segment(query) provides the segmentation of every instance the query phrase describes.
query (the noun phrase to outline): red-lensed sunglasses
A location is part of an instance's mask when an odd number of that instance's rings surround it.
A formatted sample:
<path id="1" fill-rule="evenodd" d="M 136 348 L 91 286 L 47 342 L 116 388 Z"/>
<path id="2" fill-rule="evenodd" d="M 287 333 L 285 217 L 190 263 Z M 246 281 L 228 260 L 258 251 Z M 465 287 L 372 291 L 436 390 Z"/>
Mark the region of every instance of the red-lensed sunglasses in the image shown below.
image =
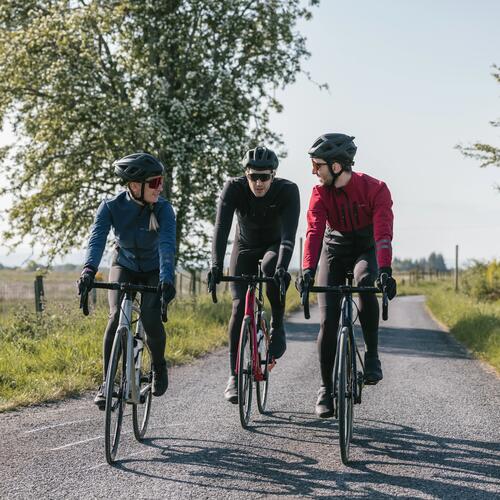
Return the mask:
<path id="1" fill-rule="evenodd" d="M 153 189 L 157 189 L 162 183 L 163 182 L 163 178 L 164 177 L 160 176 L 145 181 L 149 188 Z"/>

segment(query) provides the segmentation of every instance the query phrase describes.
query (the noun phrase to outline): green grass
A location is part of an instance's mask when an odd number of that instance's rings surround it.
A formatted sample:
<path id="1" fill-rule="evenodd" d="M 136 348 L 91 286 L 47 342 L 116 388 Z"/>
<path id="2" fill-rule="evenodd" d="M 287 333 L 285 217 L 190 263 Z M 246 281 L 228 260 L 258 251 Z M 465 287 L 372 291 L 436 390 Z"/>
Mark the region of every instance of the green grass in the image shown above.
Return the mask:
<path id="1" fill-rule="evenodd" d="M 85 319 L 75 303 L 70 306 L 66 304 L 50 308 L 39 317 L 26 308 L 21 308 L 17 312 L 2 316 L 0 323 L 0 342 L 2 346 L 0 353 L 0 411 L 35 403 L 64 398 L 94 387 L 102 380 L 102 338 L 107 320 L 107 309 L 98 309 Z M 218 305 L 213 305 L 208 296 L 177 301 L 170 311 L 169 320 L 166 325 L 167 335 L 167 358 L 171 364 L 181 364 L 227 343 L 227 323 L 230 312 L 230 298 L 221 294 Z"/>
<path id="2" fill-rule="evenodd" d="M 398 295 L 413 294 L 421 294 L 426 295 L 426 303 L 430 310 L 437 319 L 447 326 L 453 335 L 473 352 L 475 356 L 489 363 L 500 373 L 500 301 L 479 301 L 462 293 L 455 293 L 453 284 L 449 280 L 436 282 L 422 282 L 417 285 L 398 286 Z"/>
<path id="3" fill-rule="evenodd" d="M 0 412 L 26 405 L 65 398 L 95 387 L 102 381 L 102 337 L 107 321 L 107 309 L 98 307 L 89 317 L 82 316 L 76 301 L 55 305 L 48 304 L 47 310 L 38 317 L 30 307 L 19 305 L 1 316 L 0 329 Z M 231 300 L 229 294 L 220 294 L 218 304 L 214 306 L 209 295 L 203 295 L 176 300 L 169 310 L 169 319 L 166 325 L 167 335 L 167 359 L 172 366 L 185 363 L 227 344 L 227 325 L 231 312 Z M 292 285 L 287 293 L 287 313 L 300 308 L 299 296 Z"/>

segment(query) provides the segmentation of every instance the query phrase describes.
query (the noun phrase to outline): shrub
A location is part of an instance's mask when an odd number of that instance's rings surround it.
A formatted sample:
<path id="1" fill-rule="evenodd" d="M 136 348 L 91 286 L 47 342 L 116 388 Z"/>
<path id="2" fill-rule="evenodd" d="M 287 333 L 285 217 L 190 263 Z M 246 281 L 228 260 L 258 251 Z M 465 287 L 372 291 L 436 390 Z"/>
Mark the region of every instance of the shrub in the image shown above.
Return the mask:
<path id="1" fill-rule="evenodd" d="M 500 298 L 500 262 L 494 260 L 488 264 L 476 261 L 473 266 L 466 270 L 462 276 L 462 285 L 464 293 L 478 300 L 488 300 L 492 301 Z"/>

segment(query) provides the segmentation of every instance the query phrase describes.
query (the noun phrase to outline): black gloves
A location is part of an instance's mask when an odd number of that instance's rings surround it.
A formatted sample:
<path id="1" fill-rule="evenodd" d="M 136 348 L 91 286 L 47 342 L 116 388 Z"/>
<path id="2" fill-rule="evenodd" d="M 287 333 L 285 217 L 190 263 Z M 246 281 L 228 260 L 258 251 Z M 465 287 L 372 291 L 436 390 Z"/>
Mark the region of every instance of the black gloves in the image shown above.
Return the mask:
<path id="1" fill-rule="evenodd" d="M 303 270 L 302 276 L 298 276 L 295 284 L 296 288 L 302 296 L 302 294 L 305 288 L 308 288 L 313 285 L 314 281 L 314 279 L 315 271 L 311 269 L 307 269 Z"/>
<path id="2" fill-rule="evenodd" d="M 376 284 L 381 291 L 383 289 L 382 278 L 383 274 L 387 275 L 385 282 L 385 288 L 387 295 L 388 299 L 391 300 L 396 296 L 397 292 L 397 285 L 396 281 L 392 276 L 392 267 L 382 267 L 379 269 L 379 273 Z"/>
<path id="3" fill-rule="evenodd" d="M 215 285 L 220 283 L 221 281 L 222 275 L 222 271 L 219 267 L 214 265 L 208 273 L 207 277 L 208 289 L 209 292 L 212 292 L 215 287 Z"/>
<path id="4" fill-rule="evenodd" d="M 162 321 L 165 322 L 167 321 L 167 305 L 175 298 L 176 292 L 175 286 L 169 281 L 161 281 L 158 286 L 158 290 L 160 294 L 161 310 Z"/>
<path id="5" fill-rule="evenodd" d="M 282 267 L 278 267 L 275 271 L 273 278 L 277 286 L 280 287 L 282 279 L 284 282 L 285 288 L 287 288 L 290 282 L 291 277 L 289 273 Z"/>
<path id="6" fill-rule="evenodd" d="M 83 269 L 78 282 L 78 294 L 81 295 L 86 291 L 88 292 L 92 287 L 96 273 L 96 270 L 88 266 Z"/>

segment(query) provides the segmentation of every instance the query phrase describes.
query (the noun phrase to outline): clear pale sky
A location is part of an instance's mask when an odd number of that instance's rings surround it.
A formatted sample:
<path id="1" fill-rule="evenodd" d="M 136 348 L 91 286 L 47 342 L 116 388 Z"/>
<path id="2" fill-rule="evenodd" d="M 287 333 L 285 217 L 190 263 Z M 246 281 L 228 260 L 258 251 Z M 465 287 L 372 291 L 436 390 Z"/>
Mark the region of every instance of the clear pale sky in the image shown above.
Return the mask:
<path id="1" fill-rule="evenodd" d="M 500 169 L 492 166 L 481 170 L 476 161 L 463 157 L 453 146 L 480 141 L 499 146 L 499 133 L 489 122 L 500 117 L 500 86 L 491 75 L 493 63 L 500 64 L 500 2 L 494 0 L 458 1 L 361 0 L 346 2 L 323 0 L 310 22 L 302 22 L 299 28 L 307 37 L 311 57 L 303 65 L 315 81 L 329 83 L 330 91 L 321 91 L 301 75 L 295 84 L 276 94 L 284 106 L 283 114 L 272 114 L 271 127 L 282 133 L 289 156 L 280 165 L 277 175 L 293 180 L 301 187 L 302 213 L 298 235 L 305 235 L 305 213 L 312 187 L 317 182 L 311 174 L 307 151 L 316 137 L 324 132 L 342 132 L 354 135 L 358 150 L 355 168 L 387 182 L 393 195 L 395 219 L 393 248 L 395 257 L 418 258 L 427 256 L 433 251 L 443 253 L 449 264 L 453 262 L 456 243 L 460 246 L 460 260 L 500 258 L 500 192 L 493 187 L 500 182 Z M 7 258 L 5 248 L 0 246 L 0 262 L 11 265 L 20 263 L 27 253 L 25 248 Z M 76 254 L 66 260 L 79 263 L 82 254 Z M 0 208 L 8 207 L 8 200 L 0 200 Z"/>

